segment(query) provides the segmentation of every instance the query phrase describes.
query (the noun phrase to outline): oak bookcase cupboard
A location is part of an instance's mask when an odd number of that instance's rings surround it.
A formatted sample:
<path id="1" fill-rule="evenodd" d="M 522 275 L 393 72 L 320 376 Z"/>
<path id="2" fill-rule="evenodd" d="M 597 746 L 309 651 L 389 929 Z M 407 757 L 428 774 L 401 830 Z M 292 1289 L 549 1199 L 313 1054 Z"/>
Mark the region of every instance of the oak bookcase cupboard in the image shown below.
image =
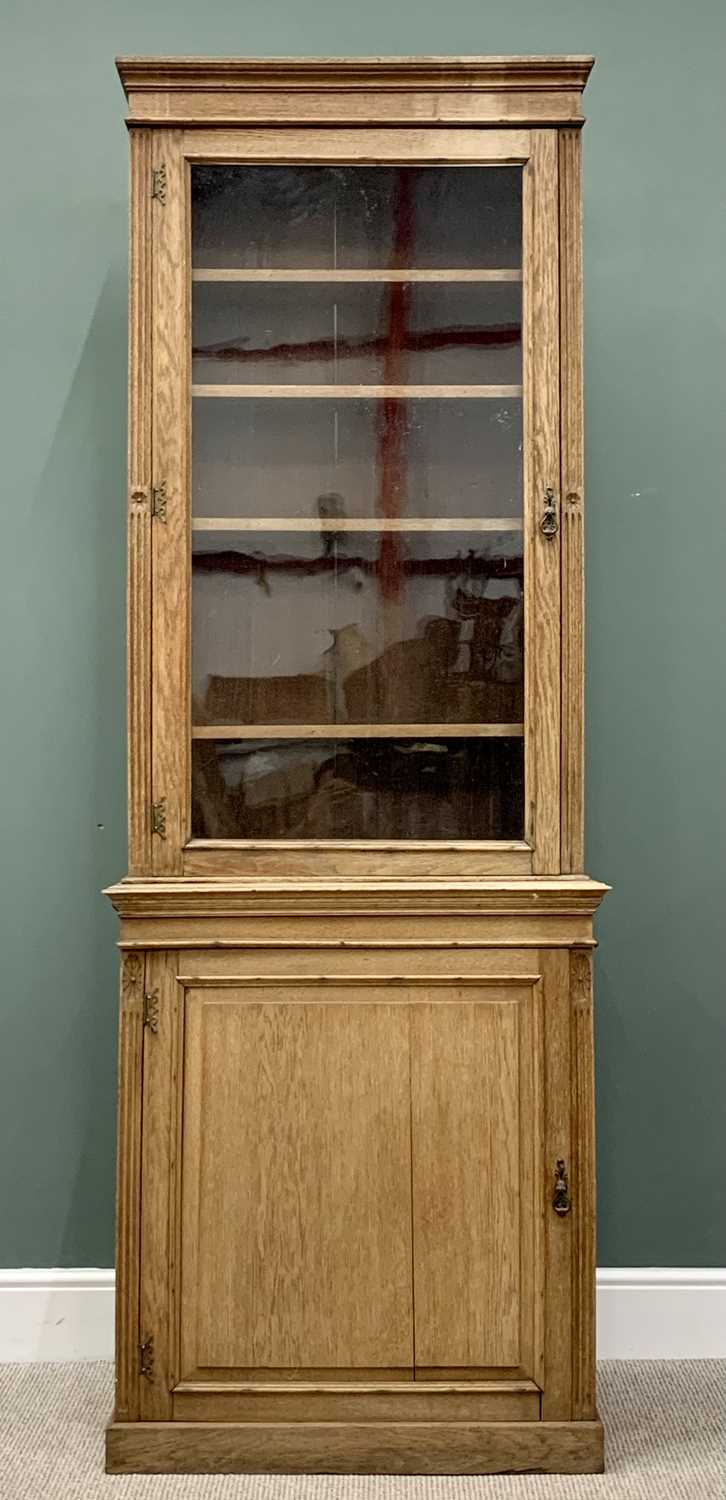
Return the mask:
<path id="1" fill-rule="evenodd" d="M 116 1404 L 106 1452 L 110 1471 L 402 1472 L 599 1471 L 603 1449 L 594 1391 L 594 1168 L 591 988 L 592 918 L 606 888 L 583 874 L 582 761 L 583 472 L 581 390 L 580 129 L 589 58 L 328 60 L 122 59 L 131 144 L 129 539 L 129 875 L 108 892 L 121 919 Z"/>

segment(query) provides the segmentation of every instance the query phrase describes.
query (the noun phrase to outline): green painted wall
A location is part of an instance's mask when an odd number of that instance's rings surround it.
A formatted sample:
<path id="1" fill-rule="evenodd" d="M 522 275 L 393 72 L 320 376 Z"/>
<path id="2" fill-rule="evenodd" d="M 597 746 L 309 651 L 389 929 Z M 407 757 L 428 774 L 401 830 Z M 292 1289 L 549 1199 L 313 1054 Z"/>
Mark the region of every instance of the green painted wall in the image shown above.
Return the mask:
<path id="1" fill-rule="evenodd" d="M 180 0 L 44 0 L 22 7 L 5 0 L 4 43 L 1 261 L 2 567 L 2 903 L 0 1070 L 0 1265 L 109 1265 L 112 1259 L 116 977 L 115 920 L 98 891 L 124 871 L 124 525 L 126 225 L 126 141 L 115 53 L 296 54 L 594 52 L 599 60 L 586 96 L 586 276 L 589 628 L 588 711 L 589 871 L 614 885 L 601 919 L 597 970 L 601 1265 L 726 1265 L 726 1207 L 713 1186 L 723 1180 L 726 1110 L 723 1068 L 726 842 L 724 628 L 726 621 L 726 382 L 723 50 L 726 16 L 720 0 L 564 0 L 451 1 L 389 0 L 270 0 L 265 4 Z"/>

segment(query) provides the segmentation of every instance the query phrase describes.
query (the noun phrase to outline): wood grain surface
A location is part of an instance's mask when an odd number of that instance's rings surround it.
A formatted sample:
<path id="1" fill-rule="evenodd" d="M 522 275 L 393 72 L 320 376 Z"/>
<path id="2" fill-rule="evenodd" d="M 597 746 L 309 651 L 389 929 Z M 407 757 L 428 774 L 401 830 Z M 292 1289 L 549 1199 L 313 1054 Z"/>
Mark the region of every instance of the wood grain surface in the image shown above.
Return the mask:
<path id="1" fill-rule="evenodd" d="M 256 987 L 187 992 L 182 1263 L 182 1369 L 186 1377 L 199 1366 L 286 1367 L 412 1367 L 409 1058 L 406 1008 L 379 1003 L 346 1002 L 344 993 L 321 1005 L 310 990 L 307 1001 L 286 1002 L 284 989 Z"/>
<path id="2" fill-rule="evenodd" d="M 603 1467 L 603 1432 L 600 1422 L 560 1423 L 544 1422 L 527 1423 L 349 1424 L 342 1423 L 242 1424 L 147 1423 L 111 1426 L 107 1434 L 107 1472 L 116 1473 L 378 1473 L 383 1474 L 600 1473 Z"/>

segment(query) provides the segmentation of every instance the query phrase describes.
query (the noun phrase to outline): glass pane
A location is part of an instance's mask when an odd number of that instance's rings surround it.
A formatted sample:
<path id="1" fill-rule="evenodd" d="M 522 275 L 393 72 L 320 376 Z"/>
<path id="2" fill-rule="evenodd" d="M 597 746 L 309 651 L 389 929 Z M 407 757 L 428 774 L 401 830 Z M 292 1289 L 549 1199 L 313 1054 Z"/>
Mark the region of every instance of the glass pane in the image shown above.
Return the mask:
<path id="1" fill-rule="evenodd" d="M 512 839 L 523 833 L 523 583 L 521 173 L 519 168 L 207 167 L 193 169 L 192 620 L 193 832 L 196 837 L 366 839 Z M 393 388 L 387 395 L 358 393 L 369 385 Z"/>
<path id="2" fill-rule="evenodd" d="M 522 427 L 521 400 L 425 399 L 393 402 L 380 400 L 272 399 L 195 400 L 193 416 L 193 506 L 196 517 L 266 517 L 317 518 L 332 492 L 342 517 L 361 518 L 384 514 L 413 517 L 522 517 Z M 398 458 L 393 466 L 385 460 L 395 442 Z"/>
<path id="3" fill-rule="evenodd" d="M 521 265 L 521 169 L 508 167 L 385 167 L 203 166 L 192 170 L 192 212 L 193 264 L 198 268 L 277 269 L 307 267 L 314 269 L 406 267 L 427 268 L 515 268 Z"/>
<path id="4" fill-rule="evenodd" d="M 193 694 L 195 723 L 205 725 L 522 723 L 522 531 L 515 522 L 511 531 L 459 533 L 450 530 L 341 532 L 334 530 L 272 533 L 256 530 L 233 534 L 215 531 L 194 532 L 193 575 Z"/>
<path id="5" fill-rule="evenodd" d="M 403 384 L 518 384 L 521 380 L 521 285 L 513 282 L 384 284 L 380 282 L 312 283 L 293 281 L 269 284 L 237 283 L 195 283 L 193 298 L 193 381 L 198 384 Z"/>
<path id="6" fill-rule="evenodd" d="M 415 740 L 389 738 L 301 741 L 279 739 L 198 741 L 193 746 L 193 827 L 197 837 L 261 839 L 353 839 L 436 840 L 507 839 L 521 837 L 520 807 L 523 793 L 522 739 L 428 738 Z"/>

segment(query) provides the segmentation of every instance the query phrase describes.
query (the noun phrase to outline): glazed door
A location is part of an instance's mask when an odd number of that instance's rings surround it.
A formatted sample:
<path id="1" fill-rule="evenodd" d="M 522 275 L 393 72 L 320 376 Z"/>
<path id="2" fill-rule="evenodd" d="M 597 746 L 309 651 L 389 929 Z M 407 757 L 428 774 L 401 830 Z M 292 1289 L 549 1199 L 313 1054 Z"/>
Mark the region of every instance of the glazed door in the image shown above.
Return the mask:
<path id="1" fill-rule="evenodd" d="M 559 854 L 559 563 L 557 533 L 559 446 L 557 163 L 554 131 L 280 131 L 156 134 L 153 145 L 165 168 L 163 198 L 152 206 L 154 277 L 154 466 L 165 515 L 153 529 L 152 762 L 155 866 L 159 873 L 430 873 L 521 873 L 557 870 Z"/>
<path id="2" fill-rule="evenodd" d="M 451 972 L 457 957 L 424 950 L 407 957 L 408 975 L 385 973 L 385 956 L 371 954 L 363 966 L 346 953 L 298 955 L 286 979 L 280 973 L 290 955 L 199 952 L 148 959 L 146 984 L 154 986 L 156 1027 L 144 1037 L 141 1343 L 153 1345 L 153 1380 L 140 1382 L 143 1416 L 211 1419 L 223 1409 L 234 1420 L 255 1392 L 281 1399 L 302 1388 L 342 1399 L 343 1388 L 397 1389 L 402 1402 L 418 1390 L 422 1401 L 450 1403 L 463 1382 L 480 1415 L 510 1419 L 565 1415 L 569 1398 L 570 1225 L 551 1211 L 551 1166 L 569 1155 L 569 1012 L 566 956 L 522 952 L 481 956 L 468 976 Z"/>

